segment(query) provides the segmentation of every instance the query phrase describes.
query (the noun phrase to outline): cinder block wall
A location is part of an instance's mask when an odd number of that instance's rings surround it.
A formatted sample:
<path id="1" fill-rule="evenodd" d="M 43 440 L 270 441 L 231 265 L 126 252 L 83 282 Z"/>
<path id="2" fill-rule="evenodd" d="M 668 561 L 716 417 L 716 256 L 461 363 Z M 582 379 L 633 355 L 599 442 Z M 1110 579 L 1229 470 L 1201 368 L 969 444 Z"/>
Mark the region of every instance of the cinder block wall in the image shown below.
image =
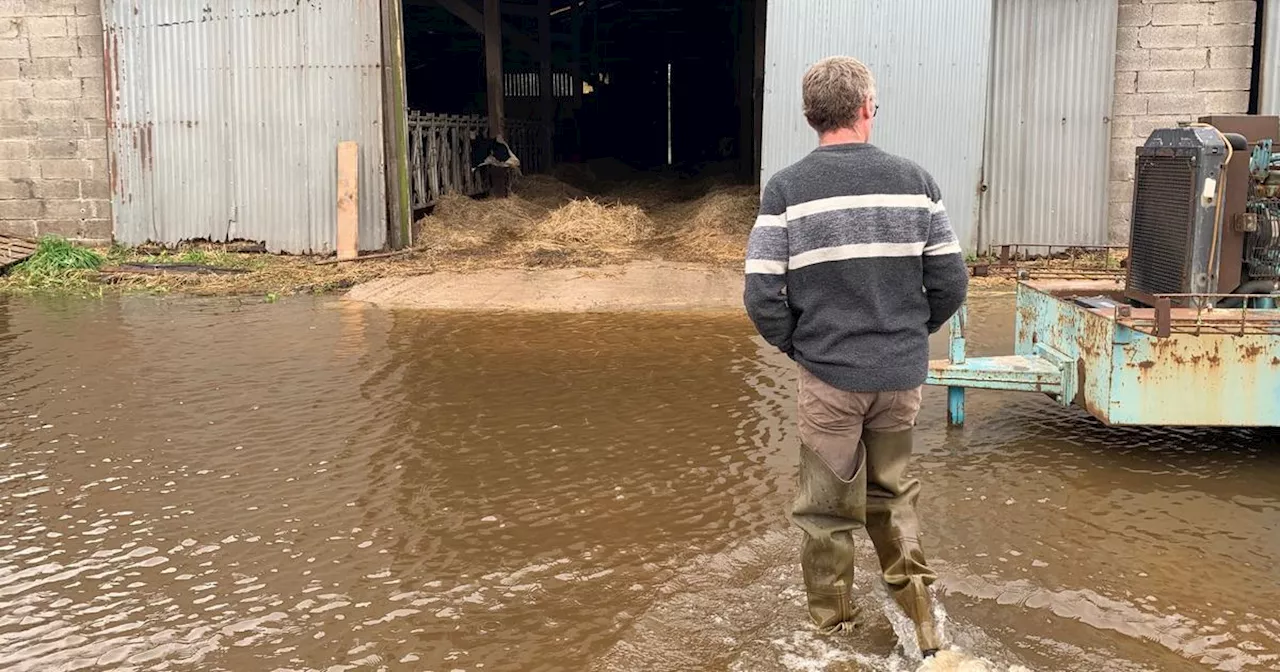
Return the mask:
<path id="1" fill-rule="evenodd" d="M 0 233 L 34 237 L 50 233 L 85 242 L 103 242 L 111 239 L 110 199 L 106 136 L 102 25 L 99 0 L 0 0 Z"/>
<path id="2" fill-rule="evenodd" d="M 1143 143 L 1153 129 L 1195 119 L 1208 114 L 1246 114 L 1249 104 L 1256 3 L 1252 0 L 1209 1 L 1201 0 L 1119 0 L 1115 98 L 1113 107 L 1110 185 L 1109 231 L 1112 242 L 1122 244 L 1128 241 L 1133 183 L 1135 147 Z"/>

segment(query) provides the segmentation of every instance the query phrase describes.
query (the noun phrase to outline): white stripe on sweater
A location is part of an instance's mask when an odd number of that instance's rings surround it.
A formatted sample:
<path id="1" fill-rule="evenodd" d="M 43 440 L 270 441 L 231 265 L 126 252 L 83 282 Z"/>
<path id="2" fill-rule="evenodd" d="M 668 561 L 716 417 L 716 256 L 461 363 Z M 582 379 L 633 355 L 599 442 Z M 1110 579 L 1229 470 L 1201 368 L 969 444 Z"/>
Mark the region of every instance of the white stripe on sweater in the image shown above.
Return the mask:
<path id="1" fill-rule="evenodd" d="M 784 215 L 759 215 L 756 220 L 754 226 L 755 228 L 772 227 L 786 227 L 786 220 Z"/>
<path id="2" fill-rule="evenodd" d="M 867 195 L 833 197 L 811 201 L 788 207 L 786 211 L 786 219 L 793 220 L 817 214 L 842 210 L 876 208 L 913 209 L 921 209 L 932 213 L 941 208 L 940 203 L 936 203 L 926 195 L 914 194 L 871 194 Z"/>
<path id="3" fill-rule="evenodd" d="M 923 241 L 916 243 L 878 243 L 856 244 L 821 248 L 798 254 L 790 258 L 789 267 L 793 270 L 817 264 L 855 259 L 876 258 L 907 257 L 920 256 L 924 247 Z"/>
<path id="4" fill-rule="evenodd" d="M 924 256 L 943 256 L 951 254 L 958 254 L 962 253 L 962 249 L 957 241 L 952 241 L 927 247 L 923 251 Z"/>
<path id="5" fill-rule="evenodd" d="M 782 261 L 750 259 L 746 261 L 745 272 L 749 275 L 753 274 L 764 275 L 785 275 L 787 271 L 787 262 Z"/>

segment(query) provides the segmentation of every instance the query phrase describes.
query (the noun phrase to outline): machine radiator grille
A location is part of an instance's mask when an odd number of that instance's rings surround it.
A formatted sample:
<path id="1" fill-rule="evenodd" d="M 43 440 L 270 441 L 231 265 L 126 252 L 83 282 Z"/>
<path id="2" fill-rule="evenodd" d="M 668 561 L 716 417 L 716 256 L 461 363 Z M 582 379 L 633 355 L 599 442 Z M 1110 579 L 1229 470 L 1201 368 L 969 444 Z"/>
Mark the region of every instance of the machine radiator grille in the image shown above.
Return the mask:
<path id="1" fill-rule="evenodd" d="M 1128 289 L 1150 294 L 1186 293 L 1190 286 L 1190 242 L 1195 213 L 1195 164 L 1190 156 L 1141 156 L 1137 161 L 1129 264 Z"/>

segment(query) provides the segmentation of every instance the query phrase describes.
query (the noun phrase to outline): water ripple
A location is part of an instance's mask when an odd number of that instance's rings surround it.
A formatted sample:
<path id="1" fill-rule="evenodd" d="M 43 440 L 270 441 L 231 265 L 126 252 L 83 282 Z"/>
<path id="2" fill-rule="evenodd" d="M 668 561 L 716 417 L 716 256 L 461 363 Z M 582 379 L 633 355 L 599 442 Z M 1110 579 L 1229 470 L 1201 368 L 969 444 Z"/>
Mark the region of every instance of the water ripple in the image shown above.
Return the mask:
<path id="1" fill-rule="evenodd" d="M 0 303 L 0 670 L 657 669 L 908 669 L 889 616 L 854 642 L 832 643 L 813 638 L 803 625 L 795 540 L 782 515 L 794 491 L 794 371 L 789 361 L 760 342 L 744 319 L 689 316 L 488 316 L 382 312 L 326 300 L 290 300 L 279 304 L 130 298 L 91 302 L 31 299 Z M 1221 670 L 1270 669 L 1280 652 L 1273 571 L 1280 552 L 1280 451 L 1269 433 L 1114 430 L 1036 396 L 973 393 L 968 428 L 945 432 L 941 391 L 929 390 L 917 435 L 926 543 L 941 572 L 952 639 L 996 668 L 1167 670 L 1191 661 Z M 1013 318 L 999 297 L 973 307 L 974 351 L 1007 351 Z M 871 600 L 877 598 L 868 548 L 862 573 Z"/>

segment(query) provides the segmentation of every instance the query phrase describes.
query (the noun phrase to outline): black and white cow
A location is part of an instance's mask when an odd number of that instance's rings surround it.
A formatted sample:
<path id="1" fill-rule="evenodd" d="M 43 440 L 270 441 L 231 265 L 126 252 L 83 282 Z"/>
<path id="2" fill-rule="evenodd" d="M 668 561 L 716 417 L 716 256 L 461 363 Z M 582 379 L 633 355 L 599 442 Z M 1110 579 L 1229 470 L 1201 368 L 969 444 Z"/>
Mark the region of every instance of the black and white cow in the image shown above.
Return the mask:
<path id="1" fill-rule="evenodd" d="M 490 138 L 483 132 L 472 133 L 470 164 L 473 171 L 485 166 L 497 166 L 512 169 L 519 173 L 520 169 L 520 162 L 503 139 L 499 138 Z"/>

